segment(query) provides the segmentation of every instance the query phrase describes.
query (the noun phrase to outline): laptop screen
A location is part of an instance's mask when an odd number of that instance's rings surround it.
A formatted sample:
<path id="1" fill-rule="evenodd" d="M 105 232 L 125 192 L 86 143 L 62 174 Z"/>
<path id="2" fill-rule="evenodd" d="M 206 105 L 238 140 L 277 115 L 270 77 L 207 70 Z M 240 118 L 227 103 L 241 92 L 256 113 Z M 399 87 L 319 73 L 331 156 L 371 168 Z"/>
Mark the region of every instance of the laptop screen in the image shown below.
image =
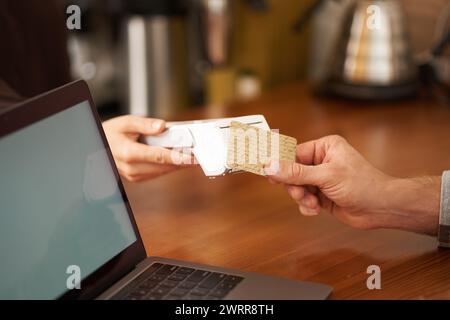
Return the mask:
<path id="1" fill-rule="evenodd" d="M 0 299 L 49 299 L 58 298 L 137 240 L 127 209 L 88 101 L 85 101 L 26 127 L 0 138 L 0 209 L 1 213 L 0 234 Z"/>

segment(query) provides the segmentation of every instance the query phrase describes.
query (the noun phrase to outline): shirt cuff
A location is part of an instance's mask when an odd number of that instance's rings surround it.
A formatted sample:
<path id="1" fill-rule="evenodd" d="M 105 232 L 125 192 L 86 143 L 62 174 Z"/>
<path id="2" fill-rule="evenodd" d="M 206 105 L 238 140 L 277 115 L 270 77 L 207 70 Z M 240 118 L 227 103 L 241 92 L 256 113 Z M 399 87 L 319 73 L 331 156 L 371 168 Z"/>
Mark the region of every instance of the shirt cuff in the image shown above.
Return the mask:
<path id="1" fill-rule="evenodd" d="M 438 239 L 440 247 L 450 248 L 450 171 L 445 171 L 442 176 L 441 191 L 440 209 L 439 222 Z"/>

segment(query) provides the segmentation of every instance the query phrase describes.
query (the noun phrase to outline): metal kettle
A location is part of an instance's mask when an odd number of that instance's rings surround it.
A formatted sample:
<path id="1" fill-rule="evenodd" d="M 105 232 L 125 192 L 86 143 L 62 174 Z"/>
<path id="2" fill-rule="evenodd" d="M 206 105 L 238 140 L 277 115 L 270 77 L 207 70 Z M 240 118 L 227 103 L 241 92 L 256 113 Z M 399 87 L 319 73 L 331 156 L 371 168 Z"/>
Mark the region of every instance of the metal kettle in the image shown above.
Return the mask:
<path id="1" fill-rule="evenodd" d="M 373 100 L 401 98 L 415 94 L 419 86 L 418 77 L 418 68 L 413 59 L 409 41 L 403 9 L 398 0 L 336 0 L 332 1 L 317 1 L 315 10 L 321 4 L 323 11 L 315 15 L 313 23 L 313 37 L 312 68 L 316 67 L 318 62 L 322 65 L 317 68 L 321 73 L 315 73 L 313 78 L 316 89 L 320 92 L 329 93 L 352 98 Z M 333 11 L 338 21 L 333 30 L 329 30 L 335 36 L 328 36 L 328 43 L 324 44 L 321 35 L 325 30 L 325 21 L 330 21 Z M 314 25 L 322 26 L 322 30 L 314 29 Z M 316 60 L 316 53 L 321 57 L 321 61 Z M 318 52 L 324 48 L 327 52 Z"/>

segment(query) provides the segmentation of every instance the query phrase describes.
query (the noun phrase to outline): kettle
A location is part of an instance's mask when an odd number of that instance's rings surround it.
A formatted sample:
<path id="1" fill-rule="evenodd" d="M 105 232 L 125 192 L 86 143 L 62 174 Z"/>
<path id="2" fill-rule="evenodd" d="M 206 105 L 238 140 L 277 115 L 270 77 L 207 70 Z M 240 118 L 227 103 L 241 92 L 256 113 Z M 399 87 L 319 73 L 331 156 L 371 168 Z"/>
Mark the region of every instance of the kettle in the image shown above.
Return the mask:
<path id="1" fill-rule="evenodd" d="M 317 92 L 337 95 L 345 97 L 370 100 L 395 99 L 414 95 L 419 88 L 418 73 L 418 67 L 414 62 L 407 32 L 406 23 L 401 4 L 395 0 L 320 0 L 315 2 L 302 18 L 297 22 L 296 29 L 300 29 L 308 18 L 314 16 L 311 52 L 311 79 Z"/>

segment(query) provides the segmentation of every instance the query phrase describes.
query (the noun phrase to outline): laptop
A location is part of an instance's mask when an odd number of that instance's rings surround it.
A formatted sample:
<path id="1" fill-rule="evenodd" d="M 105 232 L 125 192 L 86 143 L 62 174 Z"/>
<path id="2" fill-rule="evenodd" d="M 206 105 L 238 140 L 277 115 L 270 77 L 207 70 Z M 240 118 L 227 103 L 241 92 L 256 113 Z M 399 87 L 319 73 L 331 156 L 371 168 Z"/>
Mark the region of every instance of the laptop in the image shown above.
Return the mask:
<path id="1" fill-rule="evenodd" d="M 117 299 L 140 300 L 179 299 L 187 300 L 252 299 L 325 299 L 331 292 L 331 288 L 324 284 L 291 280 L 242 271 L 158 257 L 147 256 L 144 246 L 87 85 L 84 81 L 77 81 L 4 110 L 0 115 L 0 264 L 0 299 Z"/>

